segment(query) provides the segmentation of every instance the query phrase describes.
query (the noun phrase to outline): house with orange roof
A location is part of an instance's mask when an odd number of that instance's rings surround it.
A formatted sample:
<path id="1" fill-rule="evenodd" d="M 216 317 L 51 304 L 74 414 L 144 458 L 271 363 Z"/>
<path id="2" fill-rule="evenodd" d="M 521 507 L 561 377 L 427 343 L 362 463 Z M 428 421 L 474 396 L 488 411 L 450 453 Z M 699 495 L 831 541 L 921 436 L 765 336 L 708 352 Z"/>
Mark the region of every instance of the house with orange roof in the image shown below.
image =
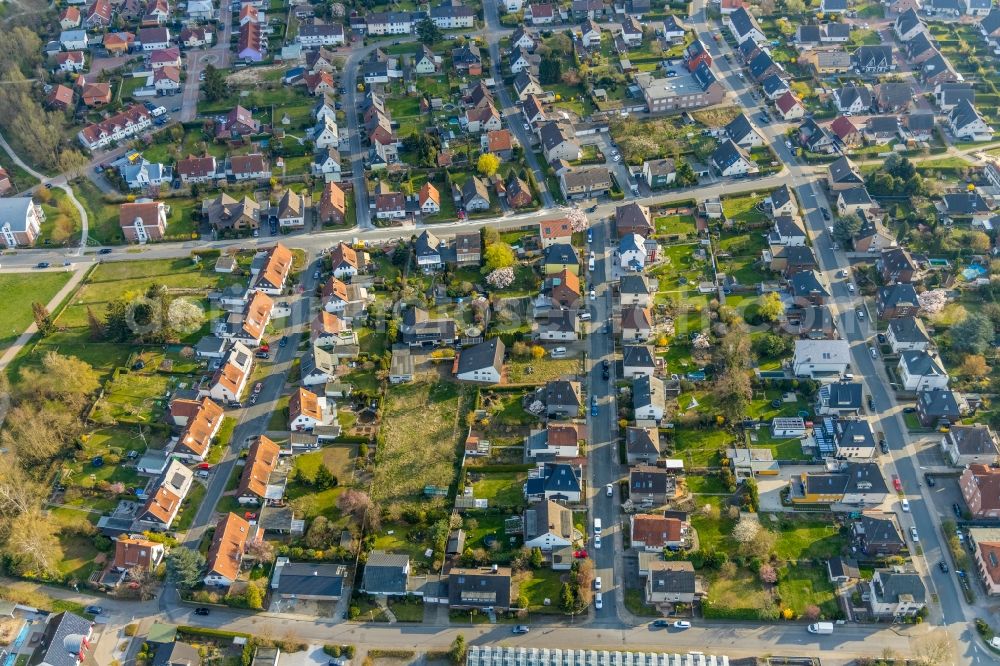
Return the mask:
<path id="1" fill-rule="evenodd" d="M 246 551 L 247 545 L 258 539 L 256 528 L 243 518 L 233 513 L 229 513 L 218 522 L 206 559 L 206 573 L 203 581 L 207 586 L 229 587 L 237 580 Z"/>
<path id="2" fill-rule="evenodd" d="M 1000 595 L 1000 529 L 993 527 L 974 527 L 967 530 L 970 544 L 973 551 L 975 565 L 988 596 L 993 597 Z"/>
<path id="3" fill-rule="evenodd" d="M 164 544 L 138 537 L 121 535 L 115 541 L 115 554 L 111 566 L 118 571 L 126 572 L 137 567 L 146 571 L 151 571 L 156 568 L 163 559 L 165 552 Z"/>
<path id="4" fill-rule="evenodd" d="M 434 214 L 440 212 L 441 208 L 440 203 L 440 196 L 439 192 L 435 186 L 429 182 L 425 182 L 419 192 L 418 201 L 422 214 Z"/>
<path id="5" fill-rule="evenodd" d="M 271 486 L 270 482 L 273 474 L 279 465 L 280 447 L 268 437 L 261 435 L 250 447 L 246 461 L 237 490 L 237 501 L 242 505 L 260 505 L 264 503 L 280 503 L 284 494 L 284 483 Z"/>
<path id="6" fill-rule="evenodd" d="M 207 388 L 202 388 L 199 393 L 200 397 L 208 396 L 219 402 L 228 403 L 238 401 L 246 386 L 252 369 L 253 356 L 251 350 L 240 342 L 236 342 L 226 353 L 219 368 L 215 372 L 212 378 L 208 383 Z"/>
<path id="7" fill-rule="evenodd" d="M 81 22 L 81 15 L 80 11 L 77 7 L 69 6 L 60 13 L 59 20 L 60 28 L 63 30 L 70 30 L 79 27 Z"/>
<path id="8" fill-rule="evenodd" d="M 251 288 L 256 291 L 271 295 L 279 295 L 283 293 L 286 280 L 293 264 L 293 255 L 290 249 L 278 242 L 274 247 L 267 251 L 267 258 L 261 269 L 253 275 L 255 279 Z"/>
<path id="9" fill-rule="evenodd" d="M 105 34 L 103 46 L 110 56 L 117 56 L 127 53 L 132 47 L 134 43 L 135 37 L 134 33 L 128 32 L 114 32 Z"/>
<path id="10" fill-rule="evenodd" d="M 636 514 L 630 517 L 631 525 L 631 543 L 633 547 L 652 552 L 661 552 L 666 548 L 679 548 L 683 543 L 683 536 L 686 530 L 684 522 L 676 517 L 667 517 L 662 515 L 644 514 Z"/>
<path id="11" fill-rule="evenodd" d="M 143 244 L 149 241 L 158 241 L 164 238 L 167 225 L 167 217 L 170 210 L 162 201 L 146 201 L 123 203 L 119 208 L 119 221 L 122 232 L 127 242 Z"/>
<path id="12" fill-rule="evenodd" d="M 182 502 L 189 492 L 193 479 L 193 471 L 185 467 L 180 461 L 172 460 L 153 490 L 146 499 L 142 507 L 136 514 L 136 524 L 153 531 L 168 530 L 177 516 Z"/>
<path id="13" fill-rule="evenodd" d="M 325 413 L 327 405 L 325 396 L 320 396 L 304 388 L 299 387 L 292 395 L 289 401 L 289 426 L 291 431 L 310 431 L 318 426 L 326 424 Z"/>
<path id="14" fill-rule="evenodd" d="M 81 96 L 85 105 L 89 107 L 99 107 L 107 105 L 111 102 L 111 89 L 109 84 L 105 82 L 97 82 L 95 83 L 89 83 L 84 86 L 82 90 Z"/>
<path id="15" fill-rule="evenodd" d="M 346 212 L 346 203 L 344 191 L 336 182 L 329 182 L 325 184 L 318 209 L 319 221 L 322 223 L 342 224 L 345 220 Z"/>
<path id="16" fill-rule="evenodd" d="M 344 344 L 357 344 L 357 337 L 350 324 L 337 315 L 321 309 L 310 324 L 311 340 L 314 346 L 322 348 L 329 348 Z"/>
<path id="17" fill-rule="evenodd" d="M 494 154 L 504 160 L 508 160 L 512 158 L 514 148 L 518 143 L 509 130 L 505 129 L 499 130 L 491 130 L 486 133 L 482 140 L 483 147 L 486 151 Z"/>
<path id="18" fill-rule="evenodd" d="M 557 243 L 570 243 L 572 235 L 572 229 L 570 221 L 566 218 L 544 220 L 539 223 L 539 230 L 542 248 L 546 248 Z"/>
<path id="19" fill-rule="evenodd" d="M 223 421 L 224 413 L 223 408 L 207 397 L 203 397 L 200 402 L 197 410 L 187 421 L 186 425 L 175 446 L 172 455 L 183 460 L 199 462 L 204 461 Z"/>
<path id="20" fill-rule="evenodd" d="M 60 84 L 55 86 L 46 99 L 46 107 L 57 109 L 66 109 L 72 107 L 74 98 L 72 89 L 66 86 Z"/>
<path id="21" fill-rule="evenodd" d="M 361 267 L 358 253 L 355 249 L 341 241 L 330 253 L 331 267 L 334 276 L 339 279 L 348 278 L 357 275 Z"/>
<path id="22" fill-rule="evenodd" d="M 59 71 L 68 72 L 82 72 L 85 67 L 85 55 L 83 51 L 70 51 L 55 54 L 55 62 Z"/>
<path id="23" fill-rule="evenodd" d="M 231 312 L 217 329 L 216 334 L 221 338 L 238 342 L 249 347 L 259 346 L 273 313 L 274 303 L 272 299 L 263 292 L 255 291 L 246 302 L 241 312 Z"/>

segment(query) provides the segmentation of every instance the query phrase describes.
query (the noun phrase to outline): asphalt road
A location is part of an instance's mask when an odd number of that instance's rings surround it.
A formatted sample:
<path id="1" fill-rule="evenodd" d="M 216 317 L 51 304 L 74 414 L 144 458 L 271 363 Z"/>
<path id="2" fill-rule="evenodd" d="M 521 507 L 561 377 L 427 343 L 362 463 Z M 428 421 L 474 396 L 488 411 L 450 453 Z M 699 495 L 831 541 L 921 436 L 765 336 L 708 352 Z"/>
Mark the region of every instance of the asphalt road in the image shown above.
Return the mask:
<path id="1" fill-rule="evenodd" d="M 236 415 L 239 420 L 222 461 L 214 467 L 208 482 L 208 490 L 185 537 L 185 545 L 196 548 L 206 529 L 215 525 L 217 516 L 215 508 L 237 463 L 243 443 L 249 438 L 258 436 L 268 430 L 268 422 L 284 387 L 285 379 L 294 359 L 300 355 L 298 348 L 303 333 L 308 334 L 308 325 L 311 318 L 311 308 L 317 280 L 313 279 L 314 268 L 307 261 L 307 267 L 301 273 L 304 290 L 301 295 L 276 297 L 276 301 L 290 301 L 292 313 L 283 332 L 287 339 L 287 345 L 282 347 L 275 341 L 271 345 L 272 360 L 255 359 L 255 363 L 263 363 L 271 367 L 271 372 L 261 380 L 262 388 L 255 405 L 248 404 L 249 392 L 244 396 L 244 407 L 237 410 L 229 410 L 228 417 Z"/>

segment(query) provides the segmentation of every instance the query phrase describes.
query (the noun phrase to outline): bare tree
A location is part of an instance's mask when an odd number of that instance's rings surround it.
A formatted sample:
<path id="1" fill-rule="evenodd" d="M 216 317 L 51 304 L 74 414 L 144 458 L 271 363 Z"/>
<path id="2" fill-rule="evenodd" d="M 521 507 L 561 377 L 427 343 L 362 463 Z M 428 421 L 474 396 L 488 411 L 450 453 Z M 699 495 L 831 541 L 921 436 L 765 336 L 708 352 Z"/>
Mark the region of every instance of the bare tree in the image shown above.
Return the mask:
<path id="1" fill-rule="evenodd" d="M 37 572 L 48 574 L 54 572 L 58 552 L 57 527 L 37 507 L 18 516 L 12 523 L 6 546 L 7 555 L 13 560 L 18 573 Z"/>

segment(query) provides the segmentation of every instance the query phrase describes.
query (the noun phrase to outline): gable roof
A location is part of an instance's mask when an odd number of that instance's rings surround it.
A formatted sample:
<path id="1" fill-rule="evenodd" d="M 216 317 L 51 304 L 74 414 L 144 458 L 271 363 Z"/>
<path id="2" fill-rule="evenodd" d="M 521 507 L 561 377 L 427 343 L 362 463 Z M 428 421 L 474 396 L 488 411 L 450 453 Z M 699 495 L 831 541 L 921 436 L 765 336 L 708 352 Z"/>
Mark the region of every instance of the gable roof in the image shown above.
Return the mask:
<path id="1" fill-rule="evenodd" d="M 460 352 L 457 368 L 457 374 L 463 374 L 492 367 L 499 372 L 501 371 L 505 352 L 505 344 L 498 338 L 492 338 L 474 346 L 465 348 Z"/>
<path id="2" fill-rule="evenodd" d="M 264 435 L 260 435 L 256 441 L 250 447 L 238 488 L 238 496 L 253 495 L 261 499 L 265 499 L 268 483 L 271 475 L 277 466 L 281 447 Z"/>
<path id="3" fill-rule="evenodd" d="M 206 559 L 207 569 L 207 575 L 215 574 L 233 581 L 237 578 L 251 527 L 248 521 L 233 513 L 229 513 L 218 522 Z"/>

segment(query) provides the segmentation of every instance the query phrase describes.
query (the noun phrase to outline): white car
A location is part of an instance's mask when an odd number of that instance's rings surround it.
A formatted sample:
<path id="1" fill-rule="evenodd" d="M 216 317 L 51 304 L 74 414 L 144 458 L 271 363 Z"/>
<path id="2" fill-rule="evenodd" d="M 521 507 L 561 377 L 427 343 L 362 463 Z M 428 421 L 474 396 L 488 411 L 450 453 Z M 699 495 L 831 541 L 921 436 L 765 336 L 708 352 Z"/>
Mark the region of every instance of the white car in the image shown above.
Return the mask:
<path id="1" fill-rule="evenodd" d="M 678 620 L 672 623 L 672 627 L 678 629 L 686 629 L 692 626 L 689 621 Z"/>
<path id="2" fill-rule="evenodd" d="M 847 286 L 850 293 L 853 294 L 855 293 L 855 286 L 853 283 L 849 283 Z"/>
<path id="3" fill-rule="evenodd" d="M 917 529 L 915 526 L 911 526 L 910 529 L 910 534 L 913 542 L 915 543 L 919 542 L 919 538 L 918 534 Z"/>
<path id="4" fill-rule="evenodd" d="M 606 495 L 609 497 L 613 496 L 613 485 L 609 483 L 609 484 L 606 485 Z"/>
<path id="5" fill-rule="evenodd" d="M 602 593 L 597 593 L 595 596 L 595 608 L 600 611 L 603 607 L 603 597 Z"/>
<path id="6" fill-rule="evenodd" d="M 601 545 L 601 536 L 599 535 L 595 535 L 594 538 L 594 545 L 595 549 L 600 549 Z"/>
<path id="7" fill-rule="evenodd" d="M 905 512 L 909 512 L 910 510 L 910 505 L 908 499 L 905 498 L 900 501 L 901 509 Z"/>
<path id="8" fill-rule="evenodd" d="M 869 350 L 870 354 L 873 359 L 877 359 L 877 351 L 874 347 L 870 347 Z"/>
<path id="9" fill-rule="evenodd" d="M 594 587 L 597 591 L 602 589 L 602 584 L 601 577 L 599 576 L 595 578 L 594 583 Z"/>
<path id="10" fill-rule="evenodd" d="M 590 299 L 592 300 L 596 300 L 597 296 L 596 294 L 596 290 L 592 289 L 591 291 L 590 289 Z"/>
<path id="11" fill-rule="evenodd" d="M 859 308 L 856 311 L 856 312 L 858 319 L 863 320 L 865 319 L 865 311 Z"/>
<path id="12" fill-rule="evenodd" d="M 613 156 L 613 161 L 617 163 L 618 162 L 621 160 L 621 156 L 616 154 L 616 155 Z"/>

